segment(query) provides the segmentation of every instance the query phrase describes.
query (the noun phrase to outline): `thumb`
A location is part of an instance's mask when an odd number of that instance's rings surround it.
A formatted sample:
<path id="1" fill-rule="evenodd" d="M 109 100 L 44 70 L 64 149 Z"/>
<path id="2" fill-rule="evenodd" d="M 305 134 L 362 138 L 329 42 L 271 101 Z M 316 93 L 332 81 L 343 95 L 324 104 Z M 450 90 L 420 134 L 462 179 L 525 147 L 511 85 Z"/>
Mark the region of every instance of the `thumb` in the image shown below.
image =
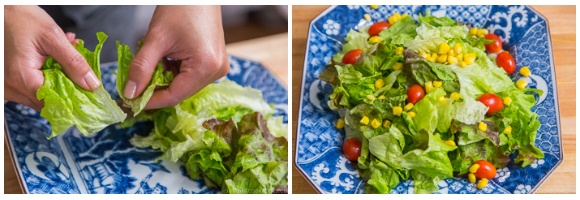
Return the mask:
<path id="1" fill-rule="evenodd" d="M 163 56 L 164 50 L 157 40 L 151 37 L 146 37 L 141 48 L 137 53 L 135 57 L 132 61 L 129 67 L 129 73 L 126 82 L 123 95 L 128 99 L 132 99 L 140 95 L 146 87 L 150 81 L 153 73 L 156 66 L 159 61 Z"/>
<path id="2" fill-rule="evenodd" d="M 46 54 L 52 56 L 57 62 L 61 64 L 65 73 L 74 83 L 78 85 L 82 88 L 88 90 L 92 90 L 96 89 L 100 86 L 101 82 L 94 73 L 84 57 L 73 47 L 63 32 L 59 32 L 61 33 L 56 33 L 56 36 L 50 38 L 50 39 L 43 41 L 41 45 Z"/>

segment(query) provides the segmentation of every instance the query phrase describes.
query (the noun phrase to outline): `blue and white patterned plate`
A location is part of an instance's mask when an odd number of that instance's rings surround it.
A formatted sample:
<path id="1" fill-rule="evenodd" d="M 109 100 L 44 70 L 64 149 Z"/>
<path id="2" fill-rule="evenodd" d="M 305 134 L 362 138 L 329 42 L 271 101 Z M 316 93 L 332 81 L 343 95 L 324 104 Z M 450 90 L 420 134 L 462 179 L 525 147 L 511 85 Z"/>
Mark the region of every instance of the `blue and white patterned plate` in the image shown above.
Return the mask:
<path id="1" fill-rule="evenodd" d="M 162 153 L 156 150 L 136 148 L 129 143 L 129 139 L 135 134 L 144 135 L 149 134 L 153 126 L 152 122 L 140 122 L 129 128 L 123 129 L 116 125 L 112 125 L 89 137 L 85 137 L 74 127 L 57 137 L 50 140 L 45 139 L 51 132 L 51 128 L 46 120 L 40 116 L 38 112 L 28 107 L 12 102 L 5 102 L 5 115 L 8 143 L 19 176 L 26 193 L 179 193 L 183 194 L 200 193 L 218 193 L 220 190 L 207 188 L 202 179 L 193 180 L 189 179 L 183 166 L 167 160 L 155 161 Z M 266 101 L 275 105 L 277 115 L 284 117 L 284 123 L 287 124 L 287 114 L 288 102 L 287 89 L 275 76 L 259 63 L 229 55 L 231 68 L 226 78 L 234 81 L 243 86 L 249 86 L 261 90 Z M 115 80 L 116 63 L 102 64 L 103 82 L 106 89 L 115 99 L 119 99 L 116 89 Z"/>
<path id="2" fill-rule="evenodd" d="M 319 80 L 318 76 L 335 53 L 339 52 L 349 30 L 387 18 L 396 12 L 401 14 L 407 13 L 416 19 L 419 13 L 424 13 L 428 8 L 434 16 L 447 16 L 458 21 L 470 23 L 478 27 L 486 27 L 501 37 L 505 47 L 514 55 L 517 61 L 516 72 L 523 66 L 529 66 L 533 75 L 525 79 L 531 87 L 542 89 L 544 93 L 532 110 L 538 114 L 541 125 L 536 137 L 536 145 L 545 153 L 545 157 L 524 168 L 511 164 L 507 168 L 499 169 L 496 177 L 482 190 L 477 189 L 465 179 L 454 178 L 440 181 L 438 193 L 533 193 L 562 162 L 562 149 L 558 106 L 552 50 L 547 20 L 536 11 L 527 6 L 381 6 L 377 9 L 373 9 L 368 6 L 331 6 L 310 23 L 305 59 L 299 118 L 295 162 L 302 173 L 320 193 L 364 193 L 364 183 L 359 175 L 342 154 L 341 149 L 344 133 L 333 127 L 339 115 L 330 109 L 326 103 L 332 91 L 331 85 Z M 409 180 L 400 183 L 391 193 L 413 193 L 413 183 Z M 363 15 L 369 13 L 373 22 L 364 21 Z M 523 78 L 518 75 L 513 80 Z"/>

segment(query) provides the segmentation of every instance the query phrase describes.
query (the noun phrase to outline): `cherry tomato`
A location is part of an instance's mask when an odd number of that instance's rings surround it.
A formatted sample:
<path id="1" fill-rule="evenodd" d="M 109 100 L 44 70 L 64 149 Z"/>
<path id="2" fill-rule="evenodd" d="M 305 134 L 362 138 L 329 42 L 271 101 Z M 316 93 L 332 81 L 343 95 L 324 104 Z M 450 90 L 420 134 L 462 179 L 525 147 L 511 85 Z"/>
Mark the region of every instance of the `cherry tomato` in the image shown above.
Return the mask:
<path id="1" fill-rule="evenodd" d="M 378 35 L 380 32 L 390 27 L 391 26 L 388 22 L 382 21 L 374 23 L 369 29 L 368 32 L 371 37 L 374 36 Z"/>
<path id="2" fill-rule="evenodd" d="M 343 147 L 343 152 L 346 158 L 351 161 L 357 161 L 361 153 L 361 147 L 362 145 L 360 141 L 354 138 L 349 138 L 344 142 Z"/>
<path id="3" fill-rule="evenodd" d="M 491 93 L 487 93 L 479 97 L 479 101 L 489 108 L 489 109 L 487 112 L 487 114 L 492 114 L 494 113 L 502 110 L 504 106 L 504 104 L 501 98 L 496 95 Z"/>
<path id="4" fill-rule="evenodd" d="M 512 74 L 515 70 L 515 66 L 516 64 L 514 59 L 508 52 L 504 51 L 504 52 L 499 53 L 496 58 L 496 62 L 498 66 L 502 67 L 506 72 L 508 74 Z"/>
<path id="5" fill-rule="evenodd" d="M 343 56 L 342 63 L 347 64 L 355 64 L 358 59 L 360 58 L 362 51 L 361 49 L 354 49 L 348 52 Z"/>
<path id="6" fill-rule="evenodd" d="M 495 53 L 499 52 L 502 48 L 502 43 L 500 38 L 496 35 L 492 33 L 490 33 L 485 35 L 485 39 L 489 40 L 493 40 L 493 42 L 485 45 L 486 50 L 491 53 Z"/>
<path id="7" fill-rule="evenodd" d="M 480 160 L 475 162 L 475 164 L 477 164 L 480 166 L 474 175 L 478 178 L 480 179 L 482 178 L 491 179 L 495 178 L 496 174 L 496 168 L 489 162 L 485 160 Z"/>
<path id="8" fill-rule="evenodd" d="M 407 92 L 408 99 L 406 100 L 409 102 L 415 104 L 419 101 L 425 96 L 425 92 L 423 88 L 420 85 L 416 84 L 410 87 Z"/>

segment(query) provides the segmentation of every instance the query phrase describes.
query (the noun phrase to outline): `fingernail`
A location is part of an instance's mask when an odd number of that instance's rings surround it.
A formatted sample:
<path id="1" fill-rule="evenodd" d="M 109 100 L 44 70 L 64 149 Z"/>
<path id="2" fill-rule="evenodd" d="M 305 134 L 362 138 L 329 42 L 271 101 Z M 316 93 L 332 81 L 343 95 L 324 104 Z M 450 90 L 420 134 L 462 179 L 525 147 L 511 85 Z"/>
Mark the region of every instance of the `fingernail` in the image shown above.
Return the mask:
<path id="1" fill-rule="evenodd" d="M 126 108 L 132 108 L 132 106 L 125 103 L 123 103 L 122 106 Z"/>
<path id="2" fill-rule="evenodd" d="M 84 80 L 88 86 L 92 89 L 95 89 L 99 87 L 101 83 L 100 82 L 96 76 L 93 72 L 89 72 L 85 75 Z"/>
<path id="3" fill-rule="evenodd" d="M 124 92 L 124 96 L 129 99 L 133 99 L 135 95 L 136 89 L 136 83 L 134 81 L 130 80 L 128 80 L 126 84 L 126 86 Z"/>

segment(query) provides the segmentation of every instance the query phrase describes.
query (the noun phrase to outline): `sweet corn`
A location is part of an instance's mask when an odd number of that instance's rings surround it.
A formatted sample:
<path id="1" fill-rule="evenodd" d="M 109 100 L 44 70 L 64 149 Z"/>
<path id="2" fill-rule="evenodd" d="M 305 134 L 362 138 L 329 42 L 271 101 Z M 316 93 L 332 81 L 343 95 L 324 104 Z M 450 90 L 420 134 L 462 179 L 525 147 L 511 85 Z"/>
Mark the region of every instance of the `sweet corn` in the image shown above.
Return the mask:
<path id="1" fill-rule="evenodd" d="M 398 62 L 399 63 L 395 63 L 393 67 L 393 70 L 401 70 L 403 68 L 403 64 Z"/>
<path id="2" fill-rule="evenodd" d="M 460 99 L 460 94 L 456 92 L 454 92 L 450 94 L 450 98 L 452 98 L 457 101 L 458 100 Z"/>
<path id="3" fill-rule="evenodd" d="M 505 134 L 511 134 L 512 130 L 512 127 L 511 126 L 507 126 L 507 128 L 506 126 L 503 132 Z"/>
<path id="4" fill-rule="evenodd" d="M 366 21 L 370 21 L 371 20 L 371 16 L 368 14 L 364 14 L 363 16 Z"/>
<path id="5" fill-rule="evenodd" d="M 477 35 L 478 29 L 474 27 L 470 29 L 469 32 L 470 35 L 473 36 Z"/>
<path id="6" fill-rule="evenodd" d="M 405 14 L 401 15 L 401 19 L 403 19 L 409 16 L 407 13 L 403 13 Z"/>
<path id="7" fill-rule="evenodd" d="M 414 104 L 412 103 L 408 103 L 408 104 L 404 106 L 404 110 L 407 111 L 411 110 L 414 106 Z"/>
<path id="8" fill-rule="evenodd" d="M 438 53 L 441 54 L 447 54 L 449 52 L 450 48 L 450 47 L 447 43 L 443 42 L 445 43 L 441 43 L 439 46 L 439 50 Z"/>
<path id="9" fill-rule="evenodd" d="M 504 105 L 509 106 L 511 104 L 512 100 L 509 96 L 508 96 L 504 98 L 503 101 Z"/>
<path id="10" fill-rule="evenodd" d="M 443 102 L 447 100 L 448 99 L 442 96 L 438 98 L 437 101 L 439 102 Z"/>
<path id="11" fill-rule="evenodd" d="M 447 140 L 443 142 L 448 145 L 453 147 L 457 145 L 456 144 L 453 140 Z"/>
<path id="12" fill-rule="evenodd" d="M 371 5 L 369 6 L 373 9 L 376 9 L 380 6 L 376 5 Z"/>
<path id="13" fill-rule="evenodd" d="M 483 132 L 487 131 L 487 124 L 483 122 L 479 122 L 478 127 L 479 130 Z"/>
<path id="14" fill-rule="evenodd" d="M 391 124 L 392 123 L 388 120 L 384 120 L 383 122 L 383 126 L 384 128 L 388 128 Z"/>
<path id="15" fill-rule="evenodd" d="M 395 13 L 390 17 L 388 18 L 388 22 L 392 25 L 393 25 L 401 19 L 401 15 L 399 13 Z"/>
<path id="16" fill-rule="evenodd" d="M 403 110 L 402 107 L 398 106 L 394 106 L 396 107 L 393 107 L 393 114 L 397 116 L 400 116 Z"/>
<path id="17" fill-rule="evenodd" d="M 453 50 L 454 50 L 456 54 L 458 54 L 462 53 L 462 46 L 460 44 L 456 44 L 453 46 Z"/>
<path id="18" fill-rule="evenodd" d="M 523 66 L 520 70 L 520 74 L 525 77 L 527 77 L 531 75 L 531 71 L 530 70 L 527 66 Z"/>
<path id="19" fill-rule="evenodd" d="M 374 84 L 375 85 L 375 89 L 377 90 L 383 88 L 385 84 L 383 79 L 381 78 L 379 79 L 377 79 Z"/>
<path id="20" fill-rule="evenodd" d="M 407 111 L 407 115 L 408 115 L 412 118 L 416 117 L 416 113 L 412 111 L 408 112 Z"/>
<path id="21" fill-rule="evenodd" d="M 479 29 L 477 32 L 477 37 L 482 38 L 484 38 L 487 33 L 488 35 L 488 33 L 487 29 Z"/>
<path id="22" fill-rule="evenodd" d="M 376 129 L 376 128 L 380 127 L 381 123 L 376 119 L 373 119 L 371 123 L 371 126 Z"/>
<path id="23" fill-rule="evenodd" d="M 433 86 L 436 88 L 438 88 L 442 86 L 442 81 L 433 81 Z"/>
<path id="24" fill-rule="evenodd" d="M 431 60 L 429 61 L 436 62 L 437 61 L 438 55 L 436 53 L 432 53 L 431 56 Z"/>
<path id="25" fill-rule="evenodd" d="M 456 54 L 454 50 L 455 49 L 450 49 L 447 53 L 448 56 L 455 56 Z"/>
<path id="26" fill-rule="evenodd" d="M 524 80 L 522 79 L 518 80 L 516 83 L 516 87 L 520 89 L 525 89 L 528 83 Z"/>
<path id="27" fill-rule="evenodd" d="M 458 53 L 456 57 L 458 60 L 459 61 L 463 61 L 464 57 L 464 54 L 460 53 Z"/>
<path id="28" fill-rule="evenodd" d="M 396 50 L 396 54 L 401 54 L 402 55 L 404 51 L 404 47 L 397 47 Z"/>
<path id="29" fill-rule="evenodd" d="M 367 116 L 363 116 L 361 120 L 360 119 L 360 123 L 364 125 L 368 125 L 369 121 L 369 118 Z"/>
<path id="30" fill-rule="evenodd" d="M 469 168 L 469 172 L 472 173 L 476 173 L 480 166 L 479 164 L 474 164 Z"/>
<path id="31" fill-rule="evenodd" d="M 464 56 L 464 60 L 467 64 L 468 65 L 474 64 L 472 63 L 475 61 L 476 57 L 475 53 L 469 53 L 465 55 Z"/>
<path id="32" fill-rule="evenodd" d="M 339 118 L 336 123 L 336 127 L 337 129 L 341 129 L 344 128 L 345 123 L 343 119 L 341 118 Z"/>
<path id="33" fill-rule="evenodd" d="M 442 63 L 446 62 L 447 60 L 447 55 L 445 54 L 440 55 L 437 59 L 437 62 Z"/>
<path id="34" fill-rule="evenodd" d="M 462 67 L 466 67 L 468 64 L 464 61 L 462 61 L 458 63 L 458 66 Z"/>
<path id="35" fill-rule="evenodd" d="M 368 95 L 366 96 L 368 100 L 373 101 L 377 98 L 372 95 Z"/>
<path id="36" fill-rule="evenodd" d="M 427 54 L 423 51 L 420 51 L 419 53 L 419 57 L 420 56 L 424 58 L 427 58 Z"/>
<path id="37" fill-rule="evenodd" d="M 476 178 L 474 174 L 472 173 L 471 172 L 468 176 L 468 179 L 470 183 L 475 183 L 476 182 Z"/>
<path id="38" fill-rule="evenodd" d="M 425 81 L 425 90 L 426 92 L 430 92 L 432 90 L 433 86 L 432 82 L 431 81 L 427 81 L 426 83 Z"/>
<path id="39" fill-rule="evenodd" d="M 373 44 L 380 43 L 383 39 L 379 36 L 371 36 L 373 37 L 369 38 L 369 43 Z"/>
<path id="40" fill-rule="evenodd" d="M 382 95 L 380 96 L 376 99 L 382 100 L 386 99 L 386 96 Z"/>
<path id="41" fill-rule="evenodd" d="M 479 189 L 483 189 L 488 183 L 488 179 L 486 178 L 482 178 L 477 184 L 477 188 Z"/>
<path id="42" fill-rule="evenodd" d="M 458 60 L 455 56 L 449 55 L 447 59 L 447 62 L 450 64 L 454 64 L 458 63 Z"/>

